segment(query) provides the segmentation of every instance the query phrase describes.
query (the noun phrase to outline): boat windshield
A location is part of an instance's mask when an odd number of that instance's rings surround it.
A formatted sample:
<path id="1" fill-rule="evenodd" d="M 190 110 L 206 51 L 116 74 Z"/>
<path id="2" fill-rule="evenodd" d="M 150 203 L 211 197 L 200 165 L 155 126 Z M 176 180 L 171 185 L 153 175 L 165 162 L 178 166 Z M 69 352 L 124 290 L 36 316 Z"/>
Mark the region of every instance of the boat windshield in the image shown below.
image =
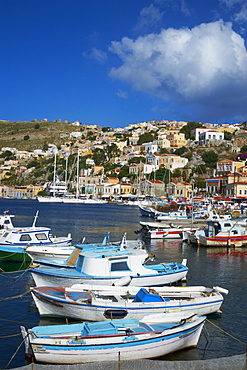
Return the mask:
<path id="1" fill-rule="evenodd" d="M 36 238 L 39 240 L 47 240 L 47 237 L 45 233 L 38 233 L 40 234 L 36 234 Z"/>

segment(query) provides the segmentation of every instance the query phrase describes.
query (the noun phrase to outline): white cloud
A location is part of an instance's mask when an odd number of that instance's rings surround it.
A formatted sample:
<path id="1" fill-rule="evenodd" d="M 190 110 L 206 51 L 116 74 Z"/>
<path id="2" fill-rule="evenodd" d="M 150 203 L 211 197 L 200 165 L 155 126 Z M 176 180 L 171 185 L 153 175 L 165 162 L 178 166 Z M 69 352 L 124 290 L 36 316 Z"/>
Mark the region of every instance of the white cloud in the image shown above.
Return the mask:
<path id="1" fill-rule="evenodd" d="M 247 7 L 245 4 L 240 10 L 239 12 L 234 15 L 234 20 L 239 23 L 242 23 L 247 21 Z"/>
<path id="2" fill-rule="evenodd" d="M 158 22 L 159 23 L 162 18 L 164 13 L 160 11 L 158 7 L 157 7 L 153 4 L 150 5 L 150 6 L 142 8 L 141 12 L 140 13 L 137 25 L 135 27 L 136 30 L 145 29 L 155 26 Z"/>
<path id="3" fill-rule="evenodd" d="M 105 63 L 105 62 L 107 59 L 107 54 L 103 51 L 96 48 L 92 48 L 90 52 L 86 52 L 82 53 L 83 57 L 94 60 L 101 64 Z"/>
<path id="4" fill-rule="evenodd" d="M 128 94 L 125 92 L 120 90 L 116 92 L 116 94 L 119 98 L 123 99 L 127 99 L 128 98 Z"/>
<path id="5" fill-rule="evenodd" d="M 110 51 L 118 55 L 122 62 L 120 67 L 111 69 L 110 76 L 114 78 L 123 80 L 129 84 L 136 90 L 148 93 L 171 103 L 175 106 L 184 106 L 189 104 L 194 111 L 200 110 L 209 113 L 214 110 L 220 115 L 227 114 L 247 114 L 247 54 L 243 38 L 233 31 L 231 23 L 225 23 L 221 21 L 206 24 L 202 24 L 191 29 L 185 28 L 179 30 L 170 28 L 162 31 L 158 34 L 150 34 L 144 37 L 139 37 L 135 40 L 126 37 L 120 42 L 113 41 L 110 47 Z"/>

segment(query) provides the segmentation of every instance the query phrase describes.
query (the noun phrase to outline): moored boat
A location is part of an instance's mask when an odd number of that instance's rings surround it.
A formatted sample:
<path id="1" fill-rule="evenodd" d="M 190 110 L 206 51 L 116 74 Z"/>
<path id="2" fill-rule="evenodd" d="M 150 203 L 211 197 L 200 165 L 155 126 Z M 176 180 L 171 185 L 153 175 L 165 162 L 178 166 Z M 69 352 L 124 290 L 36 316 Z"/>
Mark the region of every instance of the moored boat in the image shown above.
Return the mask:
<path id="1" fill-rule="evenodd" d="M 26 250 L 27 247 L 52 247 L 71 247 L 72 238 L 70 233 L 66 236 L 57 237 L 52 235 L 50 227 L 39 227 L 35 226 L 38 215 L 37 211 L 32 226 L 28 227 L 15 227 L 6 229 L 0 237 L 0 255 L 2 262 L 11 261 L 27 261 L 31 262 L 31 258 L 27 255 Z"/>
<path id="2" fill-rule="evenodd" d="M 227 290 L 219 287 L 207 288 L 203 286 L 181 287 L 164 287 L 142 288 L 131 286 L 124 287 L 118 286 L 100 286 L 88 284 L 76 284 L 70 287 L 39 287 L 31 289 L 31 293 L 40 315 L 45 316 L 76 319 L 86 321 L 101 321 L 124 318 L 127 319 L 141 319 L 146 315 L 157 313 L 187 312 L 189 316 L 193 312 L 199 315 L 205 315 L 220 311 L 223 301 L 223 295 L 220 293 L 228 294 Z"/>
<path id="3" fill-rule="evenodd" d="M 207 223 L 207 227 L 203 229 L 199 229 L 194 232 L 188 232 L 187 238 L 189 243 L 207 247 L 240 247 L 247 246 L 247 232 L 246 228 L 236 222 L 232 220 L 218 220 L 214 221 L 210 220 Z"/>
<path id="4" fill-rule="evenodd" d="M 181 233 L 184 231 L 195 231 L 197 227 L 187 227 L 179 225 L 175 225 L 172 223 L 169 224 L 160 222 L 144 222 L 140 221 L 140 225 L 142 226 L 140 230 L 136 231 L 136 233 L 141 233 L 142 237 L 150 239 L 181 239 Z"/>
<path id="5" fill-rule="evenodd" d="M 85 249 L 80 245 L 76 245 L 74 250 L 66 263 L 61 263 L 53 261 L 48 261 L 30 269 L 32 275 L 37 286 L 70 286 L 76 283 L 87 283 L 113 285 L 119 282 L 122 278 L 125 285 L 148 286 L 154 286 L 170 284 L 185 278 L 189 268 L 183 264 L 174 262 L 155 264 L 148 264 L 147 261 L 151 259 L 153 260 L 155 256 L 142 249 L 128 248 L 122 245 L 118 246 L 108 245 L 95 249 L 89 247 Z"/>
<path id="6" fill-rule="evenodd" d="M 88 362 L 130 360 L 134 360 L 148 358 L 156 358 L 185 348 L 197 346 L 206 317 L 193 315 L 190 318 L 183 315 L 168 317 L 164 314 L 147 316 L 141 320 L 121 320 L 104 322 L 72 324 L 68 325 L 37 326 L 27 331 L 24 327 L 21 327 L 22 335 L 25 341 L 25 351 L 26 355 L 33 356 L 37 362 L 55 364 L 78 364 Z"/>

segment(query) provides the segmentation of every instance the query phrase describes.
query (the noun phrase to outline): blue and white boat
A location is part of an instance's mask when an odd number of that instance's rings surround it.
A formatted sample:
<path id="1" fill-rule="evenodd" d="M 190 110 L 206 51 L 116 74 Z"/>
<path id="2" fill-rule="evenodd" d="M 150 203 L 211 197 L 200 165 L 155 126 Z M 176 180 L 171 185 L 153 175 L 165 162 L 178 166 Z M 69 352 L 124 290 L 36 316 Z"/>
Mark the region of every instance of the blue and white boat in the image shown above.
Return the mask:
<path id="1" fill-rule="evenodd" d="M 42 287 L 32 288 L 31 293 L 40 315 L 44 316 L 77 319 L 83 321 L 103 321 L 122 318 L 127 319 L 141 319 L 146 315 L 157 313 L 183 311 L 190 315 L 192 312 L 199 315 L 205 315 L 217 312 L 220 312 L 223 301 L 223 293 L 228 294 L 227 290 L 219 287 L 209 288 L 202 286 L 180 286 L 144 288 L 129 286 L 125 287 L 121 286 L 105 286 L 86 284 L 76 284 L 70 287 Z"/>
<path id="2" fill-rule="evenodd" d="M 79 364 L 91 362 L 134 360 L 149 358 L 156 358 L 185 348 L 197 346 L 206 317 L 193 315 L 192 317 L 180 316 L 163 314 L 147 316 L 141 320 L 121 320 L 104 322 L 72 324 L 68 325 L 37 326 L 27 330 L 21 326 L 22 335 L 25 341 L 25 352 L 27 356 L 33 356 L 36 362 L 55 364 Z"/>
<path id="3" fill-rule="evenodd" d="M 168 263 L 152 264 L 147 264 L 147 260 L 154 259 L 155 255 L 149 255 L 146 250 L 138 248 L 126 248 L 125 244 L 121 243 L 120 245 L 98 245 L 88 244 L 86 248 L 85 245 L 75 245 L 75 248 L 68 260 L 64 262 L 54 261 L 43 261 L 36 267 L 29 268 L 35 282 L 36 286 L 70 286 L 77 283 L 88 283 L 100 285 L 111 285 L 115 284 L 142 286 L 155 286 L 171 284 L 185 278 L 189 268 L 183 264 L 174 262 Z"/>
<path id="4" fill-rule="evenodd" d="M 52 260 L 67 261 L 72 253 L 76 248 L 76 246 L 67 247 L 61 246 L 62 247 L 46 246 L 47 247 L 41 246 L 30 246 L 26 248 L 27 254 L 31 257 L 33 261 L 42 260 Z M 145 243 L 139 239 L 132 240 L 126 239 L 126 233 L 124 233 L 122 240 L 117 242 L 108 242 L 109 237 L 110 233 L 107 233 L 101 243 L 89 244 L 84 244 L 85 238 L 82 239 L 79 251 L 84 250 L 98 250 L 107 246 L 113 248 L 117 248 L 121 245 L 127 248 L 139 249 L 145 248 Z"/>

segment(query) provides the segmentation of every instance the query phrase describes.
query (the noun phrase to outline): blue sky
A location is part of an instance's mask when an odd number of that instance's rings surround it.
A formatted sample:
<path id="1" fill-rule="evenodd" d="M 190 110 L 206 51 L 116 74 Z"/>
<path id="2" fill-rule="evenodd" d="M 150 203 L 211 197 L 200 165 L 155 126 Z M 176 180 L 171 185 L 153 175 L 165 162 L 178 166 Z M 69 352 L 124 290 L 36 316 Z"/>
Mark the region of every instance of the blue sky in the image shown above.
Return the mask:
<path id="1" fill-rule="evenodd" d="M 128 124 L 155 119 L 177 120 L 220 123 L 225 122 L 234 123 L 247 121 L 247 53 L 246 49 L 247 29 L 247 0 L 104 0 L 0 0 L 1 48 L 0 64 L 1 74 L 0 119 L 8 120 L 59 119 L 104 126 L 123 127 Z"/>

